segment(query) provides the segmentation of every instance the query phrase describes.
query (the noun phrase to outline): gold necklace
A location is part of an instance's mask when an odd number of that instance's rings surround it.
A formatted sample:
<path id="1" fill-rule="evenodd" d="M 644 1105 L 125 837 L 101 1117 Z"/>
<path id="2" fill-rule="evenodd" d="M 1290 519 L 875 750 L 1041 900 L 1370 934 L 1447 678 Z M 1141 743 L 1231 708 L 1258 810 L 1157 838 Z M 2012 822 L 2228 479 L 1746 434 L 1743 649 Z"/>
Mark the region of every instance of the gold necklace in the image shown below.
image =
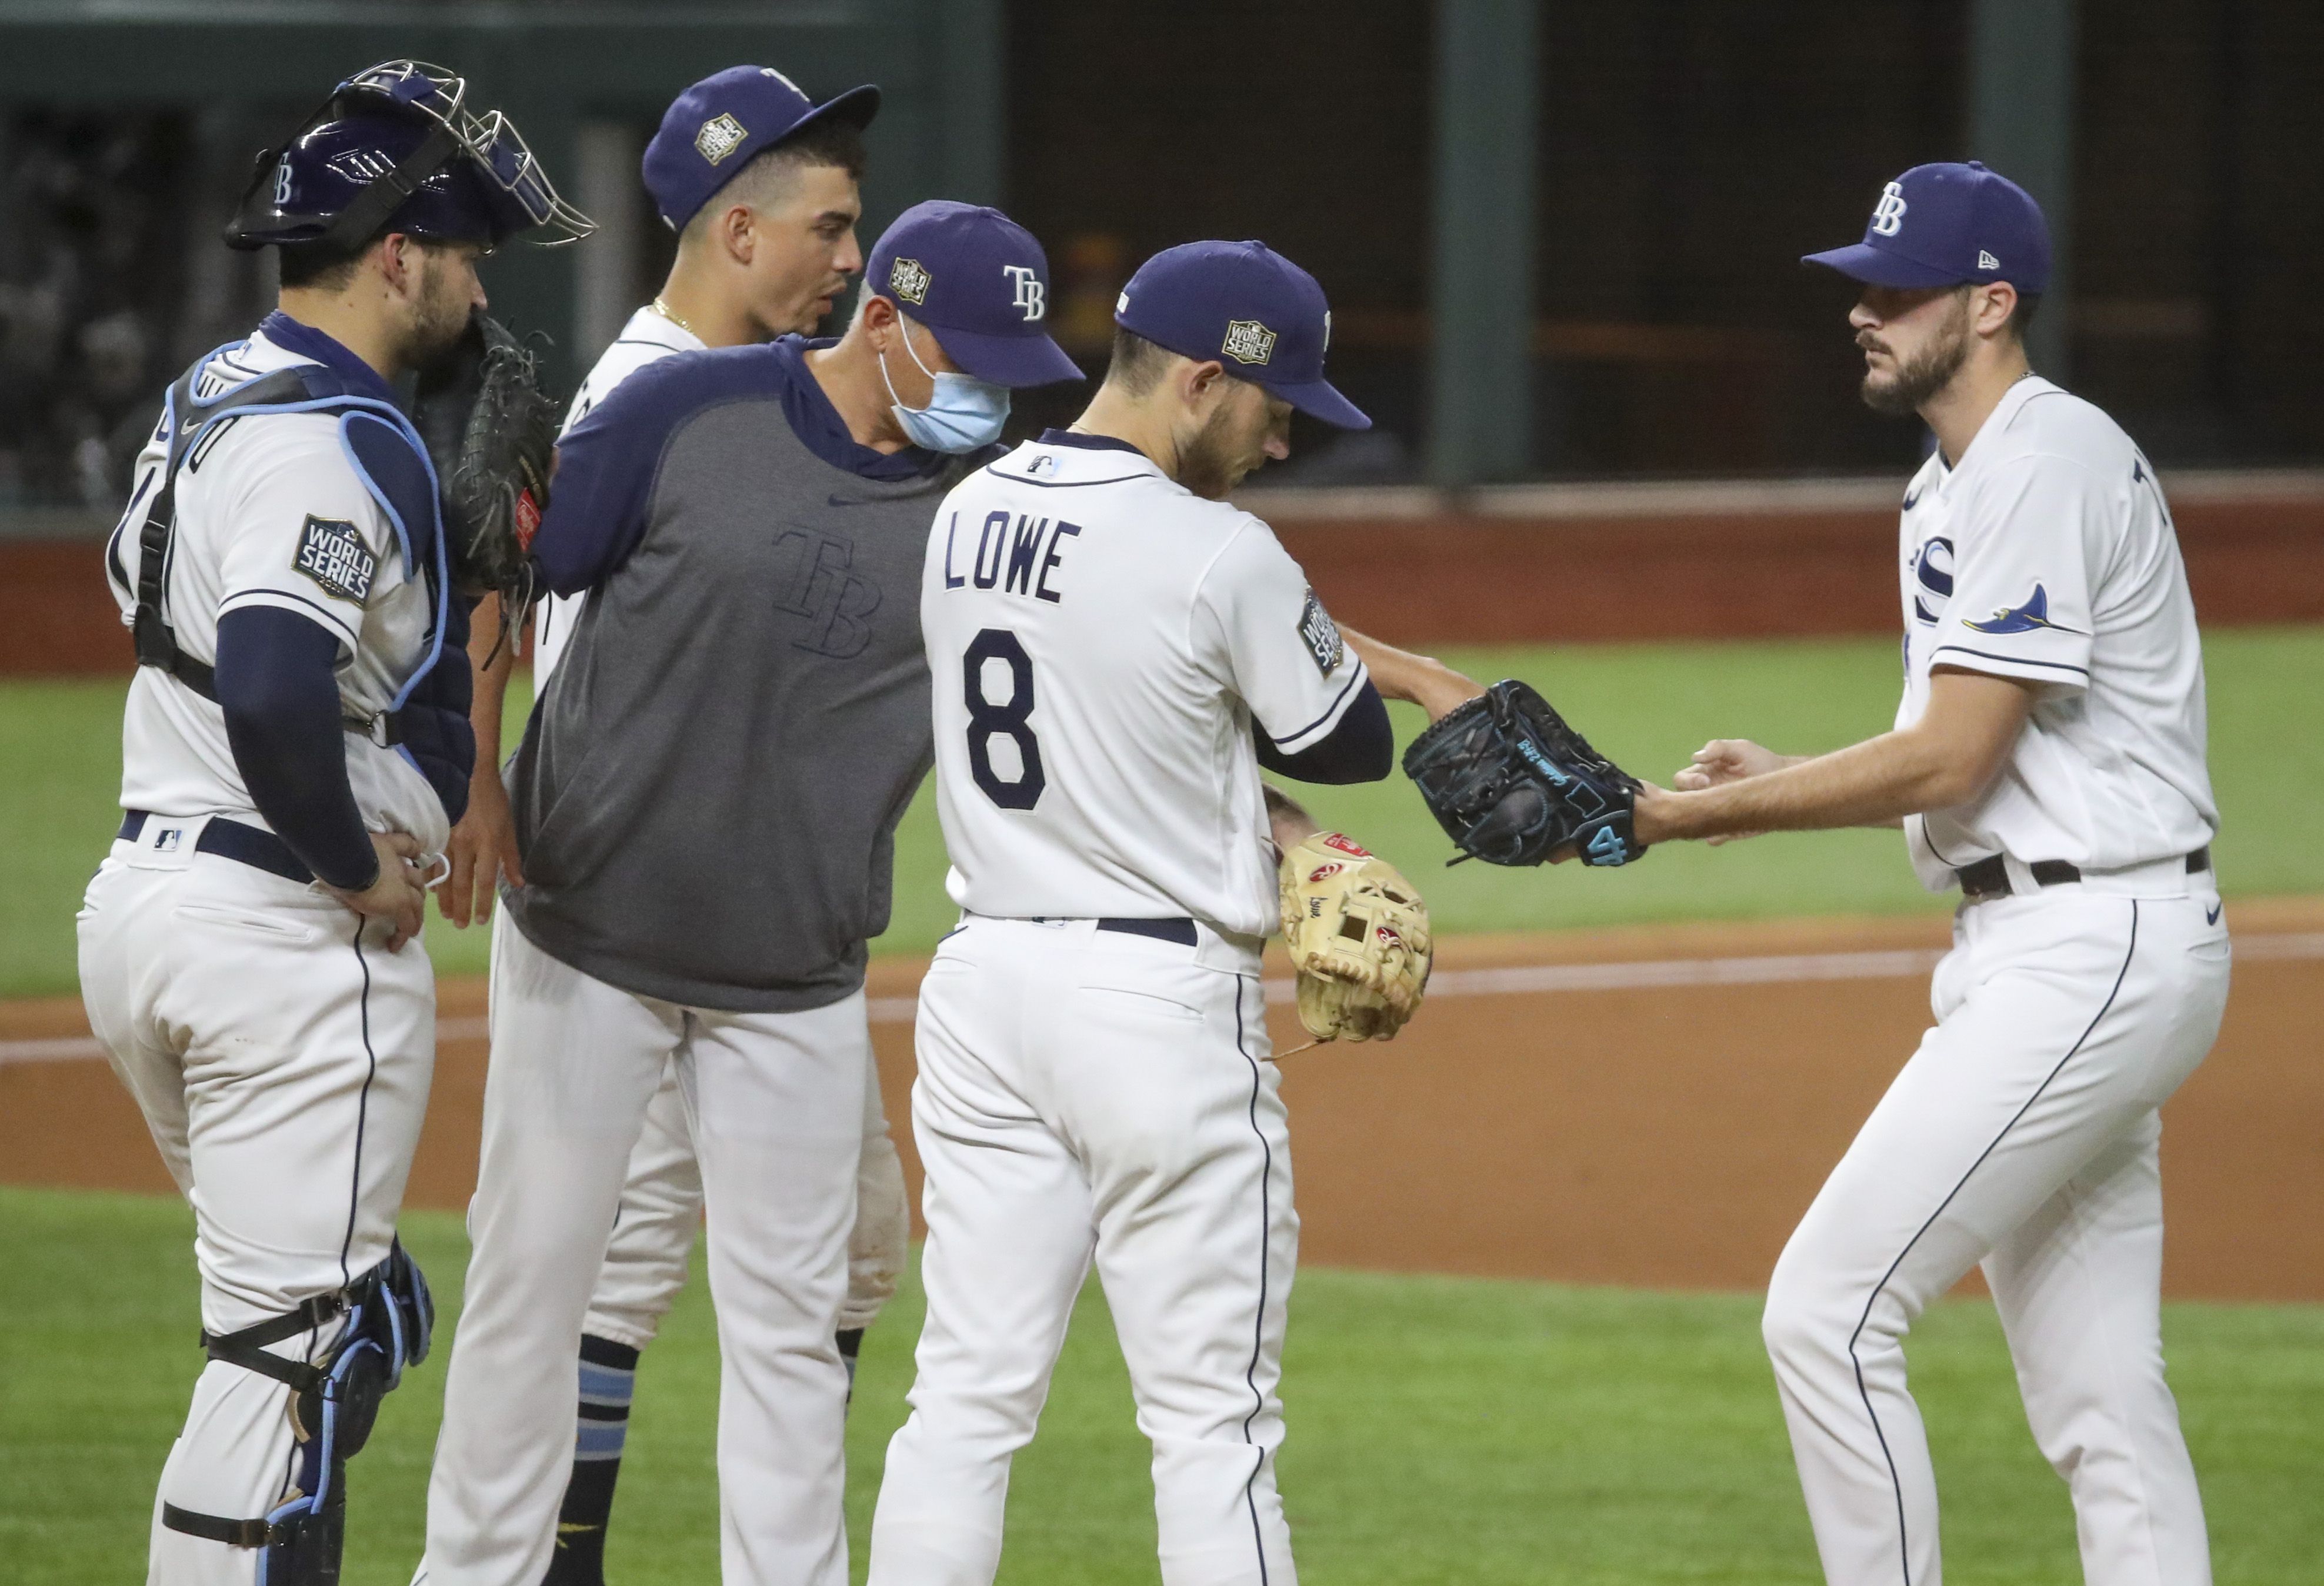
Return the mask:
<path id="1" fill-rule="evenodd" d="M 671 309 L 662 296 L 657 295 L 651 305 L 654 310 L 680 328 L 700 339 L 699 335 L 688 322 Z"/>

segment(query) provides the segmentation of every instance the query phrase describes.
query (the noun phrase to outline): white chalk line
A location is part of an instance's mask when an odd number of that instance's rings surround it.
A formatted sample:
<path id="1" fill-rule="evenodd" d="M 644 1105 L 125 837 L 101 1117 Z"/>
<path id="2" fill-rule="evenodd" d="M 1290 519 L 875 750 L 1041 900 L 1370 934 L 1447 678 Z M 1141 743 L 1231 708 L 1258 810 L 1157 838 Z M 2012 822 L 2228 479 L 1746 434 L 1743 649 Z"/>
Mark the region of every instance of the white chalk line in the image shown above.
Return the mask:
<path id="1" fill-rule="evenodd" d="M 1698 986 L 1814 982 L 1912 978 L 1928 973 L 1943 955 L 1941 949 L 1912 949 L 1806 954 L 1735 956 L 1566 964 L 1522 965 L 1438 973 L 1429 984 L 1428 998 L 1582 992 Z M 2235 938 L 2235 956 L 2242 962 L 2324 959 L 2324 932 L 2247 935 Z M 0 1065 L 104 1059 L 105 1048 L 91 1037 L 0 1041 Z M 885 996 L 867 999 L 868 1018 L 874 1024 L 911 1024 L 916 1018 L 916 997 Z M 443 1043 L 485 1039 L 489 1023 L 483 1015 L 439 1019 L 437 1037 Z M 1269 1003 L 1289 1003 L 1296 996 L 1292 981 L 1277 979 L 1265 983 Z"/>

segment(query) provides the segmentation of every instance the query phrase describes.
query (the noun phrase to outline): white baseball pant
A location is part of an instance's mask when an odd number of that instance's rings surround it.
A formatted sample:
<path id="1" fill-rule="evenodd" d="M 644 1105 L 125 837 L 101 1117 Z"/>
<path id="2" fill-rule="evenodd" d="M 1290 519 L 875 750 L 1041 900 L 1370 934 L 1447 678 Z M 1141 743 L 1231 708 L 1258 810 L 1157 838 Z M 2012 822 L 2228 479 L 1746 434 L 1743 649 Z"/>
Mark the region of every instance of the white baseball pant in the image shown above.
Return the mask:
<path id="1" fill-rule="evenodd" d="M 202 1328 L 221 1334 L 255 1326 L 339 1289 L 387 1258 L 426 1102 L 434 1061 L 435 991 L 431 964 L 419 941 L 390 954 L 384 924 L 368 926 L 328 895 L 230 859 L 195 852 L 205 818 L 149 818 L 138 842 L 117 842 L 88 887 L 78 921 L 80 982 L 91 1027 L 144 1116 L 164 1163 L 195 1212 Z M 250 1586 L 262 1554 L 162 1527 L 161 1504 L 233 1519 L 261 1517 L 286 1498 L 294 1444 L 289 1387 L 235 1364 L 209 1360 L 198 1377 L 186 1424 L 163 1468 L 154 1507 L 148 1580 L 155 1586 Z M 272 1345 L 272 1353 L 319 1362 L 342 1323 Z M 355 1502 L 362 1502 L 361 1459 L 350 1464 Z"/>
<path id="2" fill-rule="evenodd" d="M 492 1037 L 478 1190 L 468 1216 L 474 1252 L 447 1373 L 444 1425 L 430 1480 L 427 1554 L 414 1580 L 436 1586 L 537 1586 L 554 1546 L 556 1518 L 575 1450 L 574 1360 L 644 1115 L 671 1059 L 678 1065 L 707 1202 L 709 1269 L 723 1359 L 718 1433 L 723 1577 L 732 1586 L 844 1586 L 843 1437 L 847 1379 L 832 1339 L 843 1295 L 862 1135 L 868 1031 L 862 993 L 802 1014 L 744 1014 L 684 1007 L 632 994 L 583 973 L 534 946 L 503 912 L 495 917 L 490 1013 Z"/>
<path id="3" fill-rule="evenodd" d="M 647 1107 L 639 1140 L 631 1158 L 605 1258 L 585 1321 L 584 1332 L 641 1350 L 650 1343 L 686 1279 L 690 1253 L 701 1216 L 703 1187 L 678 1065 L 672 1063 Z M 836 1323 L 842 1331 L 869 1327 L 893 1293 L 908 1256 L 908 1208 L 901 1166 L 885 1116 L 876 1065 L 867 1040 L 862 1156 L 858 1169 L 856 1220 L 849 1240 L 849 1282 Z"/>
<path id="4" fill-rule="evenodd" d="M 1264 1024 L 1256 944 L 1231 944 L 1204 930 L 1195 947 L 1096 928 L 1096 923 L 971 919 L 942 944 L 921 990 L 913 1118 L 925 1177 L 927 1312 L 908 1420 L 891 1441 L 872 1527 L 869 1579 L 873 1586 L 983 1586 L 998 1569 L 1010 1459 L 1031 1438 L 1074 1304 L 1094 1257 L 1129 1370 L 1141 1431 L 1151 1440 L 1161 1572 L 1166 1586 L 1292 1586 L 1296 1579 L 1273 1465 L 1284 1428 L 1276 1388 L 1297 1240 L 1286 1121 Z"/>
<path id="5" fill-rule="evenodd" d="M 1963 907 L 1932 991 L 1936 1019 L 1789 1240 L 1773 1276 L 1764 1327 L 1824 1570 L 1833 1586 L 1940 1586 L 1937 1489 L 1922 1421 L 1907 1386 L 1902 1339 L 1919 1314 L 1980 1261 L 2004 1325 L 2034 1438 L 2072 1493 L 2086 1581 L 2092 1586 L 2204 1586 L 2210 1577 L 2201 1501 L 2163 1369 L 2159 1317 L 2163 1224 L 2157 1110 L 2208 1054 L 2219 1025 L 2229 982 L 2229 947 L 2218 899 L 2173 861 L 2176 875 L 2144 883 L 2163 895 L 2126 896 L 2101 879 Z"/>

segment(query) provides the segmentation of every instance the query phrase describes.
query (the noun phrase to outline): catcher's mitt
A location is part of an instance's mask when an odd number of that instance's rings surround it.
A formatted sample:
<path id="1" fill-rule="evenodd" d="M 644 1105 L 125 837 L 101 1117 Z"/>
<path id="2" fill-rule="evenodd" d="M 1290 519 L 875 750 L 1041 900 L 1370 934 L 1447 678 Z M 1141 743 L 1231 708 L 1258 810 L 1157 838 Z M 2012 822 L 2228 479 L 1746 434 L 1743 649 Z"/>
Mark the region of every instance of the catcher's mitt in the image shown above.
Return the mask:
<path id="1" fill-rule="evenodd" d="M 1528 685 L 1511 678 L 1443 716 L 1410 744 L 1402 761 L 1434 816 L 1466 856 L 1512 866 L 1539 864 L 1569 845 L 1587 866 L 1628 864 L 1646 852 L 1632 831 L 1637 781 L 1597 752 Z"/>
<path id="2" fill-rule="evenodd" d="M 1434 960 L 1426 905 L 1396 869 L 1341 834 L 1318 833 L 1285 853 L 1279 871 L 1280 906 L 1287 948 L 1296 973 L 1297 1008 L 1304 1028 L 1319 1041 L 1389 1039 L 1419 1007 Z"/>
<path id="3" fill-rule="evenodd" d="M 416 392 L 413 420 L 430 452 L 441 485 L 448 557 L 455 586 L 466 595 L 501 595 L 504 624 L 519 619 L 532 590 L 528 550 L 549 500 L 549 478 L 559 425 L 558 404 L 542 390 L 536 354 L 496 321 L 479 312 L 451 352 L 422 373 Z"/>

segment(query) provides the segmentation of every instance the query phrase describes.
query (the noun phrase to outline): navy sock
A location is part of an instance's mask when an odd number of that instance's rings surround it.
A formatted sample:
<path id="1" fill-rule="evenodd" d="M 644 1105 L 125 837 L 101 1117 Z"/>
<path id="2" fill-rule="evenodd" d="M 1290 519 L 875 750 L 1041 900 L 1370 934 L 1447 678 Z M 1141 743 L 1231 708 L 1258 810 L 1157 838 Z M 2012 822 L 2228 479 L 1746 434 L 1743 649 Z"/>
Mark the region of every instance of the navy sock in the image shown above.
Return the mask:
<path id="1" fill-rule="evenodd" d="M 623 1450 L 640 1351 L 604 1338 L 584 1334 L 580 1348 L 578 1415 L 576 1459 L 559 1514 L 557 1545 L 543 1586 L 604 1586 L 604 1552 L 606 1528 Z"/>

